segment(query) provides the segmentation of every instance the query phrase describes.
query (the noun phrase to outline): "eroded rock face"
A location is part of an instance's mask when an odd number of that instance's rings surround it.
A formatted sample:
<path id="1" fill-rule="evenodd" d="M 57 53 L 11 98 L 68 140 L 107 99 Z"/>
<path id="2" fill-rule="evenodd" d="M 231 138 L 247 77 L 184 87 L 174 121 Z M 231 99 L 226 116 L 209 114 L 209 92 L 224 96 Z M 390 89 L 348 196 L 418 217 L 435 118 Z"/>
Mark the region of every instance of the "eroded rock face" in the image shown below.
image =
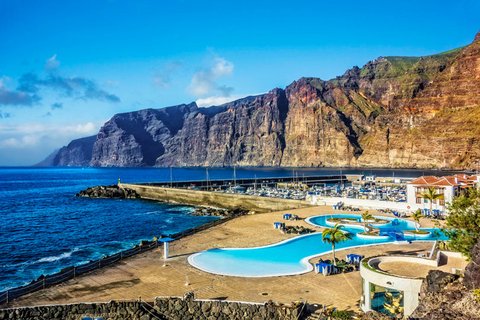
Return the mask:
<path id="1" fill-rule="evenodd" d="M 452 275 L 439 271 L 431 271 L 423 283 L 420 295 L 420 303 L 415 312 L 411 315 L 411 319 L 437 320 L 463 320 L 480 319 L 480 304 L 478 303 L 470 290 L 466 289 L 462 282 Z"/>
<path id="2" fill-rule="evenodd" d="M 471 252 L 471 256 L 472 258 L 470 262 L 465 269 L 464 284 L 468 289 L 480 289 L 480 240 L 473 248 Z"/>
<path id="3" fill-rule="evenodd" d="M 56 165 L 133 166 L 328 166 L 365 166 L 439 168 L 472 168 L 480 155 L 480 42 L 478 34 L 469 46 L 441 54 L 424 57 L 382 57 L 368 63 L 362 68 L 354 67 L 341 76 L 329 81 L 312 78 L 301 78 L 284 89 L 275 89 L 266 94 L 245 98 L 220 106 L 199 109 L 195 103 L 159 109 L 149 109 L 116 115 L 102 127 L 95 140 L 89 161 L 87 149 L 68 145 L 58 153 Z"/>
<path id="4" fill-rule="evenodd" d="M 466 267 L 464 279 L 462 279 L 455 275 L 436 270 L 430 271 L 427 277 L 423 282 L 420 295 L 420 303 L 418 307 L 412 315 L 412 319 L 430 319 L 434 320 L 447 319 L 480 319 L 480 304 L 472 289 L 480 288 L 480 270 L 479 266 L 480 258 L 480 241 L 478 241 L 471 253 L 472 259 Z"/>

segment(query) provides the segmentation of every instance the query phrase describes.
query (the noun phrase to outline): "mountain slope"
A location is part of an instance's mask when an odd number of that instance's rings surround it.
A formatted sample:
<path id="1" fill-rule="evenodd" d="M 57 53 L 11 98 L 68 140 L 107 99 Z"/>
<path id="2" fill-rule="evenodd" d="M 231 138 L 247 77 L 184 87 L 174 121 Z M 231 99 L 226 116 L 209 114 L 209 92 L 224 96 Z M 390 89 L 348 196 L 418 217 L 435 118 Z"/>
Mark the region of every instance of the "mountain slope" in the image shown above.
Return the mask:
<path id="1" fill-rule="evenodd" d="M 92 154 L 93 146 L 96 140 L 96 136 L 87 137 L 78 139 L 72 141 L 66 146 L 59 149 L 53 160 L 53 166 L 89 166 L 92 158 Z"/>
<path id="2" fill-rule="evenodd" d="M 480 131 L 480 38 L 478 34 L 473 43 L 465 47 L 426 57 L 382 57 L 369 62 L 361 68 L 354 67 L 335 79 L 325 81 L 315 78 L 301 78 L 283 89 L 278 88 L 262 95 L 244 98 L 224 105 L 198 109 L 195 103 L 159 109 L 148 109 L 116 115 L 102 127 L 94 142 L 90 159 L 87 148 L 79 148 L 76 144 L 62 148 L 57 155 L 55 165 L 130 166 L 329 166 L 381 166 L 385 167 L 460 168 L 472 167 L 480 157 L 478 138 Z"/>

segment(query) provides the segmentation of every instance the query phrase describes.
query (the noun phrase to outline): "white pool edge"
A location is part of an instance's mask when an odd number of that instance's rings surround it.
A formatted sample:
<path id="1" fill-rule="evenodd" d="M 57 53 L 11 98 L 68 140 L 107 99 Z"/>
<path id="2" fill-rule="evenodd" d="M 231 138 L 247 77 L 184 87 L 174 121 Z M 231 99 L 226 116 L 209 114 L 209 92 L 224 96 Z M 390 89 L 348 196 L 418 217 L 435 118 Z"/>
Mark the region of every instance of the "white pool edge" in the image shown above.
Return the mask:
<path id="1" fill-rule="evenodd" d="M 299 261 L 304 265 L 306 269 L 297 272 L 285 273 L 276 273 L 261 275 L 242 275 L 230 273 L 220 273 L 205 269 L 206 268 L 201 267 L 195 263 L 194 258 L 199 255 L 214 248 L 203 250 L 193 254 L 188 257 L 187 260 L 190 265 L 204 272 L 217 275 L 247 278 L 260 278 L 271 277 L 290 276 L 304 274 L 314 270 L 314 266 L 308 262 L 309 260 L 319 256 L 333 252 L 330 250 L 309 256 L 308 256 Z M 319 233 L 316 232 L 283 240 L 273 244 L 263 246 L 240 248 L 217 248 L 215 249 L 228 250 L 253 250 L 266 248 L 280 245 L 292 241 L 305 237 L 312 236 Z M 337 249 L 334 251 L 338 252 L 354 248 L 365 247 L 389 244 L 411 244 L 412 238 L 404 241 L 395 241 L 378 243 L 359 245 Z M 304 220 L 307 223 L 316 227 L 325 228 L 325 227 L 317 225 L 310 221 L 311 219 L 329 215 L 318 215 L 309 217 Z M 424 239 L 418 240 L 412 239 L 416 242 L 431 242 L 437 240 L 426 240 Z M 335 213 L 331 215 L 337 215 L 340 213 Z M 392 217 L 385 217 L 387 218 L 396 219 Z M 398 218 L 399 219 L 409 221 L 409 220 Z"/>

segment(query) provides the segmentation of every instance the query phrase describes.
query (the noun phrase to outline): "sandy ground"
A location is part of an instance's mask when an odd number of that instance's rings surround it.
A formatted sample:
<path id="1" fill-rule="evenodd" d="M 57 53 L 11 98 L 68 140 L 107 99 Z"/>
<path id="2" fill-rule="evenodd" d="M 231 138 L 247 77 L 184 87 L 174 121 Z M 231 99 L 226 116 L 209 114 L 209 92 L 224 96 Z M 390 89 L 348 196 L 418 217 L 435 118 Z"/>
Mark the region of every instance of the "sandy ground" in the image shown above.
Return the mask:
<path id="1" fill-rule="evenodd" d="M 199 270 L 190 266 L 187 261 L 189 254 L 215 247 L 252 247 L 275 243 L 294 236 L 284 234 L 273 228 L 273 221 L 282 221 L 283 212 L 278 212 L 244 216 L 171 243 L 171 258 L 163 262 L 161 248 L 125 260 L 113 266 L 104 268 L 53 287 L 36 292 L 18 299 L 11 305 L 22 306 L 85 302 L 98 302 L 141 298 L 149 301 L 158 296 L 181 296 L 188 291 L 194 291 L 197 298 L 221 299 L 262 302 L 269 300 L 285 303 L 300 300 L 334 306 L 341 308 L 357 310 L 361 291 L 361 280 L 359 272 L 353 272 L 325 277 L 311 272 L 302 275 L 261 278 L 245 278 L 214 275 Z M 351 249 L 337 252 L 337 257 L 344 258 L 346 254 L 353 252 L 367 256 L 383 254 L 427 254 L 432 246 L 432 242 L 415 242 L 411 244 L 392 244 Z M 333 208 L 321 206 L 287 211 L 303 218 L 314 215 L 333 213 Z M 301 225 L 322 231 L 300 220 L 286 222 L 287 225 Z M 422 226 L 433 226 L 433 222 L 424 220 Z M 321 258 L 329 258 L 328 254 Z"/>

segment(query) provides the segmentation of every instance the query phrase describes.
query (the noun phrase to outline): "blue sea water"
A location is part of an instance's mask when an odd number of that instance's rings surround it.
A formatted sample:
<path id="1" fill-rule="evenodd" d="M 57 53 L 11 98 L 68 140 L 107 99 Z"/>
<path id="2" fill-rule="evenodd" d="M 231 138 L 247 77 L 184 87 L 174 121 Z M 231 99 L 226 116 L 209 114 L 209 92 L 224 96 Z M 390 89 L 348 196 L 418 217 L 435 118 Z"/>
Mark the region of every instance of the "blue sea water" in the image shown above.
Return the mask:
<path id="1" fill-rule="evenodd" d="M 191 215 L 193 208 L 188 206 L 166 204 L 152 201 L 136 200 L 90 199 L 74 197 L 76 193 L 90 186 L 115 184 L 120 177 L 123 182 L 152 182 L 169 181 L 171 176 L 176 181 L 205 179 L 206 172 L 204 168 L 151 168 L 0 168 L 0 291 L 27 283 L 43 274 L 56 272 L 65 267 L 89 261 L 133 246 L 143 239 L 148 240 L 155 236 L 177 232 L 212 221 L 213 217 L 197 217 Z M 324 174 L 358 173 L 412 177 L 420 175 L 425 172 L 412 170 L 392 170 L 312 169 L 241 168 L 236 170 L 237 178 L 269 177 L 290 176 L 294 173 L 300 176 Z M 232 178 L 234 171 L 230 168 L 209 168 L 209 179 L 219 179 Z"/>

